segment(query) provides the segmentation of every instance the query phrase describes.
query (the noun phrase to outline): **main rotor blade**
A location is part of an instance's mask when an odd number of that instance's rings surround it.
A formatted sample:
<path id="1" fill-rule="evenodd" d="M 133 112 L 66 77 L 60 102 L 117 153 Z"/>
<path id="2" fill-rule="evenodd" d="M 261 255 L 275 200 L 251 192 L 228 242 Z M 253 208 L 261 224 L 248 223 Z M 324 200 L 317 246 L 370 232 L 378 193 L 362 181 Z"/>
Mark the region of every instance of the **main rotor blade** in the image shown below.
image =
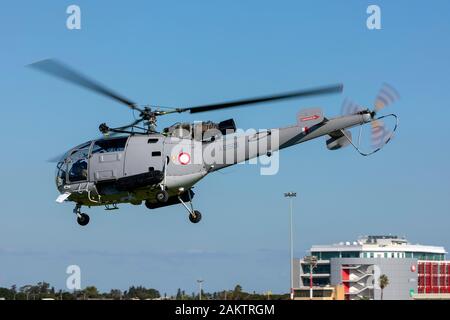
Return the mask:
<path id="1" fill-rule="evenodd" d="M 42 72 L 49 74 L 56 77 L 93 91 L 104 96 L 111 98 L 121 103 L 126 105 L 132 109 L 142 112 L 143 110 L 137 107 L 135 103 L 109 89 L 104 86 L 96 81 L 92 80 L 62 63 L 56 60 L 52 59 L 47 59 L 30 64 L 29 67 L 31 67 Z"/>
<path id="2" fill-rule="evenodd" d="M 343 88 L 342 84 L 328 86 L 297 91 L 290 92 L 274 95 L 239 100 L 221 103 L 211 104 L 178 109 L 178 112 L 184 112 L 188 111 L 191 113 L 196 113 L 229 108 L 240 106 L 249 105 L 268 102 L 312 96 L 329 94 L 342 92 Z"/>
<path id="3" fill-rule="evenodd" d="M 63 158 L 65 154 L 65 153 L 61 154 L 60 154 L 56 156 L 52 157 L 48 159 L 47 158 L 47 162 L 52 163 L 57 163 L 61 161 L 61 160 L 65 160 Z"/>

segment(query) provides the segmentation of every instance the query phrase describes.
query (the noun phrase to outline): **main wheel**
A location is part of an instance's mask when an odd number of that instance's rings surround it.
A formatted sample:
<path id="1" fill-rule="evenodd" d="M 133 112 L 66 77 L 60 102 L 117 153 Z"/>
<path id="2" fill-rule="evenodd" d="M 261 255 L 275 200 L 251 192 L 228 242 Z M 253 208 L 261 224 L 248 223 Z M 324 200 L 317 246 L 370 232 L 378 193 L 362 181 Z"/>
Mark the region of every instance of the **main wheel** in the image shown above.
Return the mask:
<path id="1" fill-rule="evenodd" d="M 196 223 L 200 222 L 200 221 L 202 217 L 201 213 L 199 211 L 195 210 L 194 211 L 194 216 L 193 214 L 189 214 L 189 219 L 192 223 Z"/>
<path id="2" fill-rule="evenodd" d="M 77 217 L 77 221 L 79 225 L 84 226 L 85 226 L 89 223 L 90 219 L 88 215 L 84 213 L 81 213 L 80 217 Z"/>
<path id="3" fill-rule="evenodd" d="M 160 203 L 166 203 L 168 201 L 169 197 L 169 196 L 168 192 L 164 190 L 161 190 L 156 193 L 156 200 Z"/>

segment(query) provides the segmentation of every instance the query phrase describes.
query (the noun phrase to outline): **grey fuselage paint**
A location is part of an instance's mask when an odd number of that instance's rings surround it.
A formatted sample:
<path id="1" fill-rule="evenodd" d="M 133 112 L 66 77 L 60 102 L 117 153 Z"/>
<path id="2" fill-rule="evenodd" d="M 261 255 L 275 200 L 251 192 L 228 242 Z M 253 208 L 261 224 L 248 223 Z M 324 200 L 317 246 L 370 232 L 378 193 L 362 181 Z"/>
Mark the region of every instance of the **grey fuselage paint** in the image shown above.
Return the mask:
<path id="1" fill-rule="evenodd" d="M 71 192 L 68 200 L 87 206 L 93 206 L 122 203 L 140 204 L 144 201 L 156 202 L 155 195 L 159 188 L 160 182 L 164 184 L 170 196 L 176 196 L 188 190 L 210 173 L 263 155 L 269 155 L 277 151 L 344 129 L 371 122 L 370 114 L 359 114 L 329 119 L 322 118 L 320 123 L 316 123 L 307 129 L 300 122 L 292 126 L 249 133 L 239 136 L 224 136 L 212 141 L 197 141 L 193 139 L 172 137 L 157 133 L 129 136 L 123 150 L 111 152 L 97 153 L 92 152 L 95 141 L 92 141 L 88 154 L 86 180 L 71 182 L 67 173 L 63 183 L 57 178 L 57 186 L 60 193 Z M 152 171 L 156 173 L 146 176 L 142 179 L 150 179 L 149 185 L 139 185 L 135 188 L 122 189 L 117 187 L 117 181 L 130 181 L 130 177 L 142 175 Z M 188 163 L 182 165 L 179 158 L 182 153 L 188 153 L 189 157 Z M 74 148 L 66 154 L 68 159 L 75 150 Z"/>

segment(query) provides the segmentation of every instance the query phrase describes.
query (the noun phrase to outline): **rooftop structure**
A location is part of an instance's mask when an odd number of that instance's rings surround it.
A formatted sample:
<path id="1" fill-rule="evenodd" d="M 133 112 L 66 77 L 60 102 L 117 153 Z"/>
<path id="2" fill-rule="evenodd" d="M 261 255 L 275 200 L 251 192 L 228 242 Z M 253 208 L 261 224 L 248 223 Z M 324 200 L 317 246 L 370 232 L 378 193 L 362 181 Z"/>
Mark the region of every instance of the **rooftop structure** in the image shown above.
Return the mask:
<path id="1" fill-rule="evenodd" d="M 341 242 L 337 244 L 327 245 L 313 245 L 311 248 L 311 255 L 317 256 L 319 260 L 328 260 L 331 258 L 413 258 L 423 260 L 445 260 L 446 250 L 441 246 L 432 246 L 409 243 L 406 238 L 390 235 L 371 235 L 360 238 L 356 241 L 350 242 Z"/>

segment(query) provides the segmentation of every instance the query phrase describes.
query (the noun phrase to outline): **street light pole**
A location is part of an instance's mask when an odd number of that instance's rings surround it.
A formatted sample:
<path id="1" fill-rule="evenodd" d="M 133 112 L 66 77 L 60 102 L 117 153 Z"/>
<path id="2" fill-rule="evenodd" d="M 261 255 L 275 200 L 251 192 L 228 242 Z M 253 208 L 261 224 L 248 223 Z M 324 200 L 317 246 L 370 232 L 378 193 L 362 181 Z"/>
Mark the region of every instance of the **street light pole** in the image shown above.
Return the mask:
<path id="1" fill-rule="evenodd" d="M 314 299 L 313 298 L 313 270 L 317 265 L 318 260 L 316 256 L 306 256 L 304 259 L 304 260 L 308 265 L 309 263 L 310 275 L 310 300 Z"/>
<path id="2" fill-rule="evenodd" d="M 202 283 L 205 281 L 201 279 L 199 279 L 200 280 L 197 280 L 198 285 L 199 283 L 199 300 L 202 300 Z"/>
<path id="3" fill-rule="evenodd" d="M 310 266 L 310 300 L 314 299 L 313 298 L 313 273 L 312 275 L 313 271 L 313 267 L 311 263 Z"/>
<path id="4" fill-rule="evenodd" d="M 283 194 L 285 197 L 290 199 L 290 297 L 292 301 L 294 297 L 294 292 L 293 265 L 293 214 L 293 198 L 296 197 L 296 192 L 288 192 Z"/>

